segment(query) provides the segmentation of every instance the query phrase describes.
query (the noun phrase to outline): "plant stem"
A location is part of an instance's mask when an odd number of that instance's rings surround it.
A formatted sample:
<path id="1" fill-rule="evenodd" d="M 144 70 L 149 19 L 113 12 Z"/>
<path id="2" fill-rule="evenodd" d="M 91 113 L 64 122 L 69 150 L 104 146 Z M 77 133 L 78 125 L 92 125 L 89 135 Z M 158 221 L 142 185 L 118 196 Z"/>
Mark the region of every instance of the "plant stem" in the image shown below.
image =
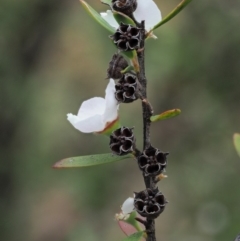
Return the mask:
<path id="1" fill-rule="evenodd" d="M 143 99 L 147 99 L 147 80 L 145 74 L 145 53 L 144 55 L 145 49 L 145 24 L 142 20 L 141 24 L 137 24 L 141 29 L 141 35 L 142 37 L 140 45 L 140 51 L 137 52 L 137 54 L 140 70 L 137 76 L 141 85 L 141 92 Z M 142 101 L 142 105 L 143 125 L 143 151 L 151 146 L 150 137 L 150 127 L 151 123 L 150 118 L 152 114 L 152 109 L 148 101 Z M 147 219 L 146 221 L 146 225 L 147 241 L 156 241 L 155 230 L 155 221 L 151 219 Z M 155 185 L 154 181 L 152 177 L 147 177 L 143 175 L 144 180 L 146 188 L 154 189 Z"/>
<path id="2" fill-rule="evenodd" d="M 147 219 L 146 225 L 147 241 L 156 241 L 155 228 L 155 220 L 153 219 Z"/>
<path id="3" fill-rule="evenodd" d="M 144 35 L 145 37 L 145 31 L 144 22 L 143 20 L 141 24 L 142 34 L 142 39 L 140 44 L 140 48 L 141 50 L 137 52 L 138 59 L 140 70 L 140 72 L 138 74 L 138 78 L 142 88 L 141 87 L 141 92 L 143 99 L 147 99 L 147 80 L 145 74 L 145 54 L 144 56 L 145 50 L 145 40 Z M 143 125 L 143 138 L 144 140 L 143 145 L 143 149 L 149 148 L 151 144 L 150 141 L 150 125 L 151 123 L 150 118 L 152 114 L 150 105 L 146 101 L 142 101 Z"/>

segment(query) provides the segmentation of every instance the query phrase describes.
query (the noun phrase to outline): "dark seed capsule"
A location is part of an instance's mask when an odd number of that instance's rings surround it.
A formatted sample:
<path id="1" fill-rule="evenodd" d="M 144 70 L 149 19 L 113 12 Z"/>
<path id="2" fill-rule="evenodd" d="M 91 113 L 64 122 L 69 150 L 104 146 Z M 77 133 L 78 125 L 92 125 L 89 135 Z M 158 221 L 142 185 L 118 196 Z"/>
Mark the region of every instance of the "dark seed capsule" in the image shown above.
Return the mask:
<path id="1" fill-rule="evenodd" d="M 125 155 L 134 151 L 135 147 L 135 138 L 133 134 L 132 128 L 122 127 L 113 132 L 110 136 L 110 147 L 113 153 L 117 155 Z"/>
<path id="2" fill-rule="evenodd" d="M 112 58 L 112 59 L 109 64 L 109 68 L 107 70 L 107 78 L 119 79 L 124 75 L 120 72 L 123 70 L 128 66 L 128 62 L 119 54 L 114 54 Z"/>
<path id="3" fill-rule="evenodd" d="M 123 51 L 131 51 L 140 47 L 141 35 L 141 33 L 140 28 L 135 27 L 128 24 L 121 23 L 119 27 L 114 34 L 110 36 L 117 48 Z"/>
<path id="4" fill-rule="evenodd" d="M 115 86 L 116 91 L 115 93 L 115 97 L 119 102 L 124 103 L 130 103 L 138 99 L 137 93 L 138 91 L 138 83 L 137 78 L 135 75 L 128 73 L 124 75 L 123 76 L 118 82 Z"/>
<path id="5" fill-rule="evenodd" d="M 116 11 L 121 12 L 127 15 L 130 15 L 136 10 L 137 6 L 137 1 L 135 0 L 112 0 L 112 8 Z"/>
<path id="6" fill-rule="evenodd" d="M 160 193 L 157 187 L 155 190 L 152 190 L 148 188 L 148 189 L 145 190 L 138 193 L 135 193 L 134 204 L 134 206 L 136 210 L 141 216 L 146 217 L 150 219 L 154 219 L 158 217 L 164 210 L 167 202 L 164 196 L 161 192 Z"/>
<path id="7" fill-rule="evenodd" d="M 138 158 L 138 163 L 139 167 L 143 172 L 145 176 L 156 176 L 163 172 L 167 165 L 167 155 L 170 153 L 164 153 L 157 149 L 151 146 L 151 147 L 143 151 L 143 152 Z"/>

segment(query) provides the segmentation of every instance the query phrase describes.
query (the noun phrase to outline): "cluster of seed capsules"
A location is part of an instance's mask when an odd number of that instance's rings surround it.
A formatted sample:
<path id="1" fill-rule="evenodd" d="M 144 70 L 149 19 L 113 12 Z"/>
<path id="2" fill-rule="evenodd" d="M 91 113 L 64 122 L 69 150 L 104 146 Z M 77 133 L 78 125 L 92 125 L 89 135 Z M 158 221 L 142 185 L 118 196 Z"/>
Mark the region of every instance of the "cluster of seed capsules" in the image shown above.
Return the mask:
<path id="1" fill-rule="evenodd" d="M 167 202 L 163 194 L 156 188 L 154 190 L 147 188 L 146 190 L 139 192 L 135 192 L 134 202 L 134 206 L 136 210 L 141 216 L 146 217 L 150 219 L 154 219 L 158 217 L 163 211 Z M 167 157 L 168 153 L 163 153 L 158 149 L 151 146 L 145 150 L 139 155 L 136 156 L 138 163 L 140 169 L 145 177 L 149 176 L 155 178 L 165 171 L 167 164 Z M 131 153 L 135 153 L 136 147 L 136 141 L 133 132 L 133 128 L 122 127 L 112 132 L 110 136 L 110 147 L 113 153 L 117 155 L 125 155 Z"/>
<path id="2" fill-rule="evenodd" d="M 114 54 L 109 64 L 109 67 L 107 71 L 107 78 L 112 78 L 118 81 L 115 87 L 115 97 L 119 103 L 130 103 L 141 97 L 141 87 L 135 72 L 127 72 L 123 71 L 128 67 L 128 62 L 119 54 Z M 157 218 L 163 211 L 167 202 L 163 194 L 157 188 L 153 189 L 147 188 L 146 190 L 139 192 L 135 192 L 134 203 L 135 210 L 142 216 L 151 219 Z M 167 165 L 167 157 L 168 153 L 163 153 L 158 149 L 151 146 L 140 153 L 136 156 L 139 167 L 145 177 L 155 178 L 161 174 L 165 169 Z M 140 48 L 140 43 L 143 36 L 141 36 L 141 29 L 137 27 L 127 24 L 121 23 L 119 27 L 114 34 L 110 37 L 119 50 L 124 52 L 128 51 L 137 50 Z M 117 155 L 125 155 L 131 153 L 136 153 L 136 140 L 133 133 L 133 128 L 122 127 L 112 132 L 110 139 L 110 147 L 113 153 Z M 136 8 L 137 4 L 136 0 L 112 0 L 112 8 L 116 11 L 121 12 L 129 16 Z"/>
<path id="3" fill-rule="evenodd" d="M 122 71 L 129 66 L 127 62 L 120 54 L 114 54 L 111 61 L 110 61 L 108 70 L 107 71 L 107 78 L 119 79 L 116 85 L 115 86 L 116 91 L 115 93 L 115 97 L 118 101 L 120 103 L 130 103 L 138 99 L 139 97 L 140 90 L 139 86 L 140 86 L 139 82 L 135 73 L 131 72 L 130 72 L 123 74 Z"/>

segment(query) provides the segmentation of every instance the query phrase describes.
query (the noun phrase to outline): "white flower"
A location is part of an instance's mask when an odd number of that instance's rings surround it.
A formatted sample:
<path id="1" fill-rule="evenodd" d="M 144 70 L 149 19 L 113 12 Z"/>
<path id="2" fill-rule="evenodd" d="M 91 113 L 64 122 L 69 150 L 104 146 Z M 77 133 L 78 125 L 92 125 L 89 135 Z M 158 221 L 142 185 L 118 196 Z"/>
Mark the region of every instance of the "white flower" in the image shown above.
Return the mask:
<path id="1" fill-rule="evenodd" d="M 105 130 L 110 126 L 117 121 L 118 117 L 118 103 L 115 97 L 115 83 L 113 79 L 110 79 L 109 83 L 105 91 L 106 95 L 105 94 L 105 99 L 100 97 L 95 97 L 85 101 L 81 105 L 77 115 L 67 114 L 67 119 L 75 128 L 84 133 L 101 132 Z"/>
<path id="2" fill-rule="evenodd" d="M 132 198 L 130 197 L 126 199 L 123 204 L 121 208 L 123 214 L 126 215 L 134 211 L 134 198 Z"/>
<path id="3" fill-rule="evenodd" d="M 116 220 L 120 221 L 123 220 L 128 220 L 129 216 L 130 218 L 130 212 L 131 214 L 134 210 L 134 198 L 130 197 L 126 199 L 121 207 L 121 212 L 116 214 L 115 216 Z"/>
<path id="4" fill-rule="evenodd" d="M 145 20 L 145 29 L 148 31 L 150 31 L 155 25 L 159 23 L 162 19 L 161 13 L 159 9 L 153 0 L 137 0 L 137 8 L 133 13 L 134 16 L 137 21 L 140 22 L 144 20 Z M 113 14 L 111 10 L 107 10 L 106 12 L 102 13 L 100 13 L 103 18 L 113 27 L 117 29 L 119 25 L 113 16 Z"/>

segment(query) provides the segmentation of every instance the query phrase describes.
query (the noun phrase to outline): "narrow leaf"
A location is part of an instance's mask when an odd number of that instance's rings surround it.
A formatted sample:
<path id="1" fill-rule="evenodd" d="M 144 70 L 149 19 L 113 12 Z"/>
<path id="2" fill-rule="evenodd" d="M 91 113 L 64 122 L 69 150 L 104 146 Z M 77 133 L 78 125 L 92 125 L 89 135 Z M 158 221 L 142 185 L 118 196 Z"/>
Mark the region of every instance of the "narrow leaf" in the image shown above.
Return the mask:
<path id="1" fill-rule="evenodd" d="M 112 33 L 116 32 L 115 31 L 115 29 L 106 21 L 101 17 L 102 16 L 88 4 L 85 1 L 81 0 L 80 1 L 83 6 L 87 11 L 90 15 L 91 16 L 101 25 L 106 29 Z"/>
<path id="2" fill-rule="evenodd" d="M 189 4 L 192 0 L 184 0 L 171 12 L 160 22 L 156 25 L 154 27 L 152 30 L 156 29 L 157 28 L 166 23 L 174 17 Z"/>
<path id="3" fill-rule="evenodd" d="M 125 24 L 129 24 L 133 26 L 137 26 L 136 25 L 132 19 L 126 15 L 122 13 L 115 11 L 113 11 L 113 15 L 115 19 L 119 24 L 123 23 Z"/>
<path id="4" fill-rule="evenodd" d="M 111 154 L 113 153 L 108 153 L 106 154 L 101 154 L 84 156 L 74 157 L 64 159 L 59 161 L 53 165 L 53 168 L 68 168 L 85 167 L 90 166 L 104 164 L 119 161 L 124 159 L 133 158 L 133 155 L 130 154 L 122 156 L 118 156 Z"/>
<path id="5" fill-rule="evenodd" d="M 131 235 L 124 239 L 123 241 L 137 241 L 141 240 L 141 239 L 143 236 L 145 232 L 141 231 L 142 232 L 138 232 Z"/>
<path id="6" fill-rule="evenodd" d="M 139 73 L 140 72 L 140 68 L 137 55 L 136 51 L 132 51 L 133 53 L 133 57 L 131 59 L 131 61 L 130 61 L 136 73 Z"/>
<path id="7" fill-rule="evenodd" d="M 122 69 L 121 73 L 124 74 L 133 70 L 134 70 L 133 66 L 130 65 L 128 66 L 123 70 Z"/>
<path id="8" fill-rule="evenodd" d="M 179 109 L 172 109 L 174 110 L 169 110 L 162 113 L 158 115 L 153 116 L 152 115 L 150 119 L 152 123 L 153 122 L 154 122 L 167 119 L 172 118 L 179 115 L 181 112 L 181 110 Z"/>
<path id="9" fill-rule="evenodd" d="M 102 3 L 110 6 L 111 4 L 111 0 L 101 0 Z"/>
<path id="10" fill-rule="evenodd" d="M 136 58 L 134 57 L 137 55 L 135 50 L 131 51 L 122 51 L 121 54 L 130 59 Z"/>
<path id="11" fill-rule="evenodd" d="M 239 156 L 240 156 L 240 134 L 236 133 L 235 133 L 233 137 L 235 147 Z"/>

